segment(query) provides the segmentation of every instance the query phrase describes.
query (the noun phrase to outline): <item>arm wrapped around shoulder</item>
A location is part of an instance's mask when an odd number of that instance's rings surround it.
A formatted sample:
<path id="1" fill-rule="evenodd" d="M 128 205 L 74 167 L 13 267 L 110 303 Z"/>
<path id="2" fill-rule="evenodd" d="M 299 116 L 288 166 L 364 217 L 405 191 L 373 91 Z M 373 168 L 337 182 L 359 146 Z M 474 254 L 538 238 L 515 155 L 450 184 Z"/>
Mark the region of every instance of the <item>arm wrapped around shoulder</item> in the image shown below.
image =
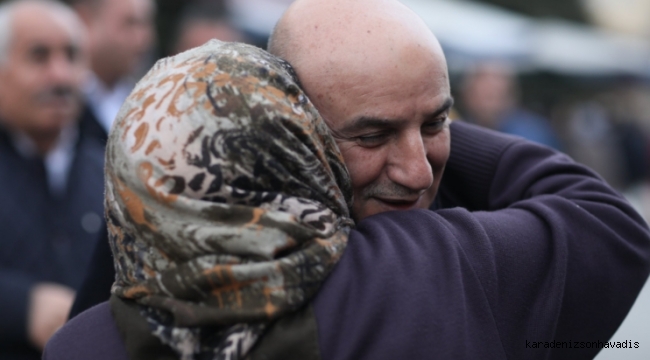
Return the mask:
<path id="1" fill-rule="evenodd" d="M 549 148 L 516 138 L 504 136 L 463 124 L 458 124 L 451 136 L 473 161 L 488 164 L 485 171 L 472 173 L 470 167 L 451 164 L 453 174 L 458 177 L 469 177 L 481 185 L 469 189 L 480 200 L 484 211 L 441 210 L 438 214 L 449 221 L 461 244 L 483 283 L 502 337 L 514 340 L 503 342 L 507 353 L 528 358 L 530 354 L 523 355 L 525 341 L 566 341 L 595 342 L 609 339 L 626 316 L 650 272 L 650 233 L 647 225 L 623 197 L 590 169 Z M 552 358 L 592 358 L 598 352 L 597 348 L 551 348 Z M 462 218 L 479 222 L 482 234 L 472 234 L 458 221 Z M 483 141 L 471 143 L 464 141 L 479 135 Z M 456 161 L 460 162 L 464 156 L 457 156 Z M 486 147 L 494 151 L 486 151 L 480 147 Z"/>

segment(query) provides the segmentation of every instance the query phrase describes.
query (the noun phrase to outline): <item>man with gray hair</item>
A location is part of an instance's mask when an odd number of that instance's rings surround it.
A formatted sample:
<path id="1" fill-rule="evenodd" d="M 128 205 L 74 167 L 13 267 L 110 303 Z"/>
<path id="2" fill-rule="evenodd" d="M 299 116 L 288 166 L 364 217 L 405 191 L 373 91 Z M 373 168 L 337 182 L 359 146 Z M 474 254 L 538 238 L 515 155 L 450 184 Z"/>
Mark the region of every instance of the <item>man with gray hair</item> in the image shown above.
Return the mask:
<path id="1" fill-rule="evenodd" d="M 80 87 L 87 69 L 83 45 L 86 36 L 83 26 L 73 11 L 61 3 L 43 0 L 8 1 L 0 6 L 0 190 L 0 238 L 0 359 L 40 359 L 40 352 L 49 338 L 65 321 L 77 287 L 81 281 L 95 243 L 104 226 L 102 221 L 103 167 L 103 147 L 101 142 L 88 138 L 79 130 L 77 121 L 81 107 Z"/>

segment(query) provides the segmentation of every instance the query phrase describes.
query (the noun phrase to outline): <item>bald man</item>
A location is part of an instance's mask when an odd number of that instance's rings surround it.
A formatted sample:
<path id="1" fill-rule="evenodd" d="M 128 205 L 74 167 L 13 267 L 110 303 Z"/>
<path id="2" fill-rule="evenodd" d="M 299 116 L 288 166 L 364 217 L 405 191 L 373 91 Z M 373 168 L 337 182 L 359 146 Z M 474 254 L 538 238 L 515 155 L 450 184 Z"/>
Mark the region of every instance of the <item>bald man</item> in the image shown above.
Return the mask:
<path id="1" fill-rule="evenodd" d="M 306 91 L 331 128 L 350 172 L 354 193 L 353 213 L 359 223 L 351 232 L 346 251 L 311 304 L 274 323 L 249 354 L 254 359 L 592 359 L 622 321 L 650 272 L 650 230 L 625 200 L 591 171 L 554 150 L 467 124 L 449 122 L 447 115 L 451 106 L 445 59 L 435 38 L 417 16 L 397 2 L 385 0 L 296 0 L 277 26 L 269 49 L 292 62 Z M 75 353 L 97 360 L 136 358 L 137 348 L 129 348 L 128 340 L 120 337 L 106 301 L 71 320 L 49 343 L 45 360 L 68 359 Z M 153 339 L 149 351 L 162 351 L 165 345 Z"/>
<path id="2" fill-rule="evenodd" d="M 0 7 L 0 359 L 40 359 L 40 353 L 48 339 L 65 321 L 74 297 L 74 289 L 80 284 L 99 234 L 105 230 L 102 220 L 103 170 L 103 145 L 86 137 L 78 127 L 76 120 L 81 108 L 81 84 L 88 69 L 83 45 L 85 37 L 84 27 L 71 9 L 57 2 L 41 0 L 4 2 Z"/>
<path id="3" fill-rule="evenodd" d="M 430 241 L 445 242 L 461 251 L 432 256 L 430 260 L 455 262 L 459 253 L 481 284 L 477 289 L 453 266 L 429 279 L 431 287 L 450 290 L 436 281 L 438 275 L 464 289 L 454 295 L 432 296 L 429 304 L 448 316 L 418 308 L 410 297 L 427 296 L 421 284 L 410 287 L 404 283 L 424 280 L 423 276 L 404 273 L 403 283 L 393 284 L 413 293 L 374 313 L 376 324 L 364 323 L 376 333 L 361 336 L 359 319 L 350 318 L 343 326 L 326 320 L 320 321 L 321 349 L 332 358 L 355 358 L 361 353 L 388 358 L 387 353 L 404 358 L 395 349 L 417 346 L 434 351 L 442 358 L 593 358 L 599 349 L 590 343 L 574 349 L 570 341 L 606 341 L 613 333 L 629 309 L 649 272 L 649 245 L 646 227 L 629 207 L 609 186 L 598 180 L 597 199 L 573 193 L 581 176 L 596 178 L 593 174 L 555 151 L 460 123 L 449 124 L 448 114 L 452 104 L 445 58 L 438 41 L 419 17 L 396 0 L 296 0 L 279 21 L 269 42 L 269 51 L 291 62 L 305 91 L 332 130 L 350 172 L 354 193 L 353 213 L 357 221 L 387 210 L 426 209 L 436 210 L 428 220 Z M 415 316 L 411 320 L 422 331 L 430 334 L 431 345 L 412 341 L 419 336 L 387 336 L 383 325 L 407 332 L 402 307 L 414 306 L 428 321 Z M 361 319 L 365 313 L 353 305 L 315 313 L 323 319 L 335 318 L 342 312 Z M 315 305 L 341 302 L 329 287 L 346 286 L 332 279 Z M 384 222 L 400 218 L 404 226 L 413 228 L 413 211 L 412 215 L 382 214 Z M 351 289 L 356 296 L 344 295 L 350 305 L 377 301 Z M 568 341 L 559 347 L 531 350 L 530 342 Z M 615 196 L 618 210 L 616 220 L 600 210 L 610 207 Z M 401 260 L 420 264 L 419 250 Z M 636 235 L 628 234 L 625 223 L 645 229 Z M 481 297 L 486 298 L 485 309 L 472 313 Z M 374 339 L 372 352 L 356 343 Z M 362 228 L 381 219 L 376 216 L 358 224 Z M 394 235 L 393 242 L 410 242 L 406 235 Z M 468 237 L 468 229 L 481 229 L 485 243 L 477 233 Z M 635 274 L 622 284 L 617 274 Z M 487 313 L 491 324 L 477 325 Z M 502 353 L 486 344 L 499 342 Z M 353 273 L 363 268 L 351 266 L 346 270 Z M 436 353 L 424 354 L 419 358 L 435 358 Z M 427 267 L 414 266 L 412 270 L 419 273 Z M 381 341 L 396 341 L 390 346 Z"/>
<path id="4" fill-rule="evenodd" d="M 439 43 L 421 19 L 397 1 L 298 1 L 291 6 L 279 22 L 269 43 L 269 51 L 289 61 L 295 68 L 303 87 L 330 127 L 349 168 L 354 190 L 354 215 L 359 219 L 384 211 L 429 207 L 435 198 L 449 154 L 450 141 L 448 115 L 452 105 L 446 62 Z"/>

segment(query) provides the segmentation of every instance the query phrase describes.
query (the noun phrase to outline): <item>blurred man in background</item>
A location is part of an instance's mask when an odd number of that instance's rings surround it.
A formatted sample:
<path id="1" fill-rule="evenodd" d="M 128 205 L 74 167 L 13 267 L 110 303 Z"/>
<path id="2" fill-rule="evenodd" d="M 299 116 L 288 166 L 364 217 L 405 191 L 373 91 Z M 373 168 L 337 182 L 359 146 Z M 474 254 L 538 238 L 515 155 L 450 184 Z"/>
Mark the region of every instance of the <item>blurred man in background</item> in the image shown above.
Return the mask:
<path id="1" fill-rule="evenodd" d="M 81 87 L 87 71 L 87 62 L 83 47 L 85 32 L 83 25 L 71 9 L 57 2 L 42 0 L 26 0 L 0 4 L 0 190 L 0 238 L 0 359 L 39 359 L 41 350 L 51 335 L 64 323 L 75 294 L 74 290 L 80 283 L 99 234 L 105 230 L 102 220 L 103 170 L 103 146 L 100 142 L 86 136 L 80 131 L 76 121 L 82 108 Z"/>
<path id="2" fill-rule="evenodd" d="M 71 0 L 71 4 L 88 28 L 88 44 L 91 73 L 83 87 L 87 103 L 87 107 L 83 116 L 84 129 L 96 135 L 104 140 L 122 103 L 131 91 L 136 80 L 133 75 L 151 49 L 154 41 L 153 18 L 156 4 L 151 0 Z M 102 127 L 96 127 L 97 121 Z"/>
<path id="3" fill-rule="evenodd" d="M 557 149 L 561 148 L 559 139 L 547 119 L 521 108 L 518 103 L 518 88 L 516 78 L 512 69 L 503 63 L 493 62 L 485 62 L 478 65 L 466 74 L 461 89 L 461 98 L 464 110 L 463 114 L 465 120 L 488 128 L 506 133 L 523 137 L 528 139 Z"/>

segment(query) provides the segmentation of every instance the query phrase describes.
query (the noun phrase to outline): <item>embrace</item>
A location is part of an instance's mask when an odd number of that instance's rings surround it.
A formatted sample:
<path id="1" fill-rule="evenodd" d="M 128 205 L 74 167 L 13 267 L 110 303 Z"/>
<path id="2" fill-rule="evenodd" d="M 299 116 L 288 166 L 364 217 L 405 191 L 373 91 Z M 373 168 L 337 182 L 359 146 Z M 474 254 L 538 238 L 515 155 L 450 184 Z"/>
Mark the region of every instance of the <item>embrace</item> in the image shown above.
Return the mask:
<path id="1" fill-rule="evenodd" d="M 46 348 L 44 359 L 432 359 L 564 359 L 592 359 L 599 349 L 526 349 L 525 339 L 607 341 L 624 318 L 650 270 L 650 232 L 628 203 L 593 171 L 546 147 L 447 118 L 452 105 L 445 58 L 435 37 L 415 14 L 394 0 L 337 1 L 297 0 L 283 17 L 270 40 L 270 54 L 253 46 L 215 41 L 158 62 L 138 84 L 122 107 L 108 141 L 106 164 L 106 213 L 116 273 L 110 299 L 75 317 L 54 336 Z"/>

